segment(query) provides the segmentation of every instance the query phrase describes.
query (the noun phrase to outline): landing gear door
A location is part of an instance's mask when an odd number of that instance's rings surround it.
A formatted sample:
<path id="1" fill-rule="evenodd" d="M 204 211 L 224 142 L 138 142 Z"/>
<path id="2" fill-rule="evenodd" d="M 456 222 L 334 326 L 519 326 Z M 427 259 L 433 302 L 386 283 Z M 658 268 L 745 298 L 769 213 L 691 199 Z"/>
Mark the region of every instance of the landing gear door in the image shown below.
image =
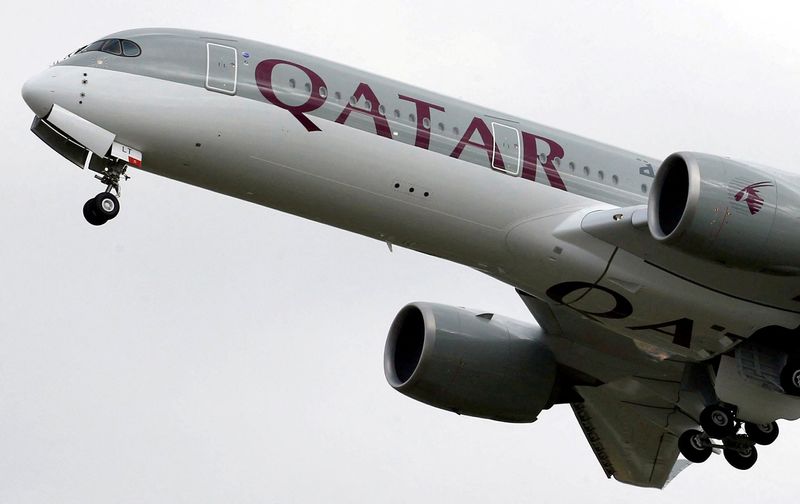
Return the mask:
<path id="1" fill-rule="evenodd" d="M 231 47 L 212 43 L 207 43 L 207 61 L 206 88 L 210 90 L 232 95 L 236 94 L 238 72 L 237 63 L 238 57 L 237 50 Z"/>

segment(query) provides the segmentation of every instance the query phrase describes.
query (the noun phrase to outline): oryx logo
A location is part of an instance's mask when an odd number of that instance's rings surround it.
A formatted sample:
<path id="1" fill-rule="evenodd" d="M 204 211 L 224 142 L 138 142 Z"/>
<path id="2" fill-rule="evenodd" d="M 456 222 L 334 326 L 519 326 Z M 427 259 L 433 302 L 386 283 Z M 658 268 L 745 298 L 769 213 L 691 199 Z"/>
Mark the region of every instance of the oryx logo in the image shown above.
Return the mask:
<path id="1" fill-rule="evenodd" d="M 757 214 L 762 209 L 764 202 L 764 200 L 759 193 L 757 189 L 774 186 L 770 181 L 764 181 L 751 184 L 744 187 L 735 194 L 735 201 L 744 201 L 747 205 L 751 215 Z"/>

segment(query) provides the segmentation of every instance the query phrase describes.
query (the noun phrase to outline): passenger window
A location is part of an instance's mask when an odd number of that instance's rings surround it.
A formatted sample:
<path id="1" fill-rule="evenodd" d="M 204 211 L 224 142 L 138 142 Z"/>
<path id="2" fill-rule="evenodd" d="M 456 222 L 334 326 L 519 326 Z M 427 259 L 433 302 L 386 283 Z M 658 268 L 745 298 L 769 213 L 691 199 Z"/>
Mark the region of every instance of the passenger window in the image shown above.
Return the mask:
<path id="1" fill-rule="evenodd" d="M 122 55 L 122 50 L 121 43 L 119 39 L 110 39 L 102 47 L 101 51 L 104 52 L 115 55 Z"/>

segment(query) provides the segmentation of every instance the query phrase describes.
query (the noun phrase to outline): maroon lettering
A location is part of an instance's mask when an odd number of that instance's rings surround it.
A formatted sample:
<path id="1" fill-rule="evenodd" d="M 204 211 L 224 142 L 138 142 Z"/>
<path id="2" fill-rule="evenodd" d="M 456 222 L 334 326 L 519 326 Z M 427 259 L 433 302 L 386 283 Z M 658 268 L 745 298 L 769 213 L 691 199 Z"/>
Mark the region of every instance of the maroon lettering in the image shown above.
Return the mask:
<path id="1" fill-rule="evenodd" d="M 691 348 L 691 343 L 693 332 L 693 319 L 682 318 L 675 320 L 656 324 L 631 327 L 627 328 L 635 331 L 648 330 L 653 330 L 672 337 L 673 344 L 687 348 Z M 665 330 L 661 328 L 670 328 L 671 326 L 675 331 Z"/>
<path id="2" fill-rule="evenodd" d="M 490 166 L 492 166 L 492 156 L 495 155 L 495 159 L 494 168 L 504 169 L 503 161 L 498 148 L 494 143 L 494 139 L 492 133 L 484 121 L 478 117 L 475 117 L 467 128 L 463 136 L 450 156 L 458 159 L 467 145 L 480 148 L 486 151 Z M 482 143 L 474 142 L 471 140 L 475 132 L 478 132 Z"/>
<path id="3" fill-rule="evenodd" d="M 388 138 L 392 138 L 391 132 L 386 118 L 379 113 L 380 102 L 370 87 L 365 83 L 360 83 L 353 95 L 356 101 L 364 98 L 370 102 L 369 108 L 359 108 L 349 102 L 345 108 L 336 120 L 337 123 L 344 124 L 351 113 L 357 112 L 372 116 L 377 134 Z"/>
<path id="4" fill-rule="evenodd" d="M 417 132 L 415 142 L 415 146 L 428 150 L 430 143 L 430 128 L 431 108 L 445 113 L 445 108 L 434 104 L 403 95 L 398 95 L 401 100 L 410 101 L 416 105 L 417 127 Z M 428 128 L 425 124 L 426 119 L 428 122 Z"/>
<path id="5" fill-rule="evenodd" d="M 631 304 L 625 297 L 613 290 L 601 285 L 580 281 L 572 281 L 570 282 L 565 282 L 554 285 L 546 291 L 546 295 L 556 302 L 564 305 L 569 306 L 585 315 L 611 319 L 623 319 L 628 317 L 633 314 L 633 308 Z M 614 308 L 605 312 L 592 312 L 581 310 L 570 305 L 576 303 L 591 291 L 604 292 L 611 296 L 614 302 Z M 576 291 L 580 293 L 579 297 L 573 301 L 566 302 L 566 299 Z"/>
<path id="6" fill-rule="evenodd" d="M 554 164 L 554 158 L 562 159 L 564 155 L 564 150 L 559 144 L 552 140 L 526 132 L 522 132 L 524 154 L 522 177 L 532 181 L 536 181 L 537 161 L 539 158 L 539 141 L 549 147 L 549 151 L 542 165 L 550 185 L 555 188 L 566 191 L 565 185 Z"/>
<path id="7" fill-rule="evenodd" d="M 271 59 L 262 61 L 256 67 L 255 75 L 257 86 L 264 97 L 271 103 L 288 111 L 310 132 L 322 130 L 303 114 L 319 109 L 327 99 L 321 95 L 321 88 L 325 87 L 325 83 L 321 77 L 313 71 L 299 64 L 284 60 Z M 298 105 L 290 105 L 283 102 L 276 95 L 272 80 L 274 69 L 279 64 L 290 65 L 304 72 L 310 80 L 311 88 L 309 98 L 305 103 Z"/>

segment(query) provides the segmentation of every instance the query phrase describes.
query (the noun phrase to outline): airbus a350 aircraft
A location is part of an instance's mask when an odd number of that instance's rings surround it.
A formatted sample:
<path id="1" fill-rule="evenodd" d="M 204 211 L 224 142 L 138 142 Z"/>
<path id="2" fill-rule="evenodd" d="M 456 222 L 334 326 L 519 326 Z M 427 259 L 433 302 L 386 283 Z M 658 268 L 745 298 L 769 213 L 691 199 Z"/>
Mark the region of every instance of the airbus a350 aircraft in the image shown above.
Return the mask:
<path id="1" fill-rule="evenodd" d="M 140 29 L 110 35 L 79 50 L 24 83 L 22 95 L 36 116 L 31 130 L 49 146 L 80 167 L 96 173 L 106 190 L 86 202 L 82 212 L 90 224 L 100 226 L 118 215 L 120 185 L 140 169 L 466 265 L 514 287 L 539 325 L 519 322 L 498 315 L 419 301 L 402 308 L 390 327 L 383 360 L 390 386 L 417 400 L 461 414 L 508 422 L 531 422 L 552 405 L 569 403 L 606 475 L 637 486 L 661 487 L 684 465 L 677 456 L 700 463 L 719 450 L 735 468 L 748 469 L 757 461 L 757 445 L 769 445 L 779 436 L 776 420 L 800 418 L 800 233 L 796 232 L 800 209 L 800 180 L 795 176 L 713 155 L 680 151 L 660 161 L 320 59 L 257 42 L 215 34 L 169 29 Z"/>

